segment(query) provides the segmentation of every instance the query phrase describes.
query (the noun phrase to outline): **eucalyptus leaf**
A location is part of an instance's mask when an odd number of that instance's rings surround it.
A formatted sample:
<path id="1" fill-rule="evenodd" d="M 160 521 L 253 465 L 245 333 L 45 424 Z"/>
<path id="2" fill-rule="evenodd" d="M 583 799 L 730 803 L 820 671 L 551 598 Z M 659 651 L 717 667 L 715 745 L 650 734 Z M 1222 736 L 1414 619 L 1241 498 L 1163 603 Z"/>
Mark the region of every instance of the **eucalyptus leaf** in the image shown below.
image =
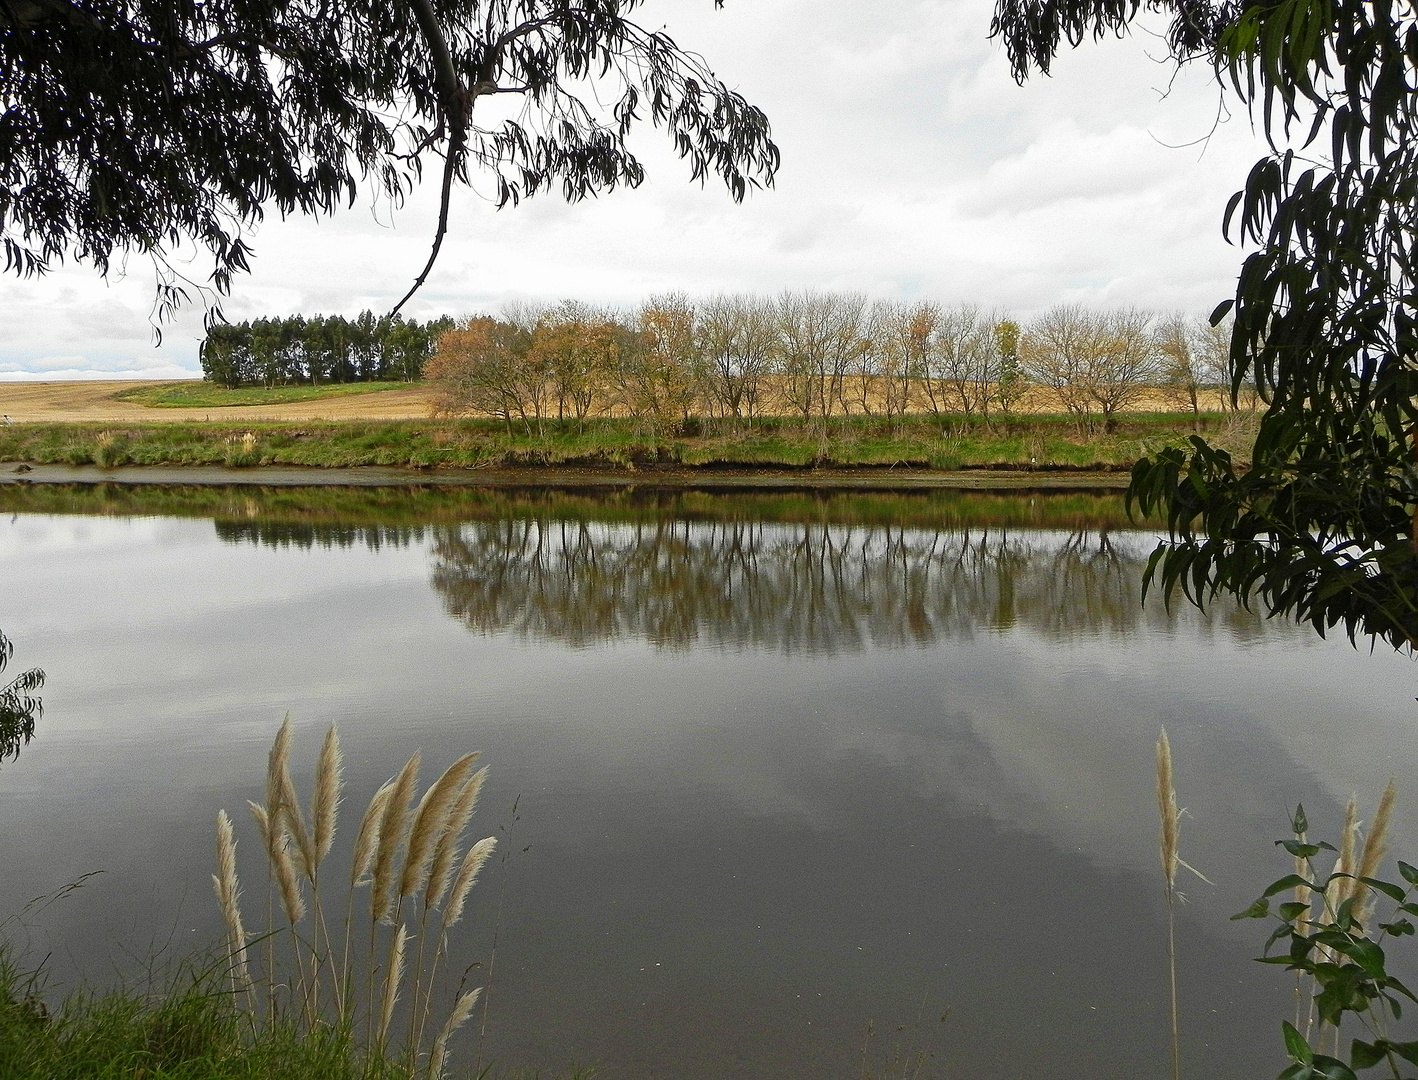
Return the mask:
<path id="1" fill-rule="evenodd" d="M 1356 1069 L 1368 1068 L 1384 1059 L 1385 1053 L 1382 1047 L 1356 1039 L 1351 1042 L 1350 1065 Z"/>
<path id="2" fill-rule="evenodd" d="M 1293 1059 L 1309 1065 L 1314 1059 L 1313 1051 L 1307 1041 L 1289 1021 L 1282 1021 L 1282 1028 L 1283 1038 L 1287 1054 Z"/>

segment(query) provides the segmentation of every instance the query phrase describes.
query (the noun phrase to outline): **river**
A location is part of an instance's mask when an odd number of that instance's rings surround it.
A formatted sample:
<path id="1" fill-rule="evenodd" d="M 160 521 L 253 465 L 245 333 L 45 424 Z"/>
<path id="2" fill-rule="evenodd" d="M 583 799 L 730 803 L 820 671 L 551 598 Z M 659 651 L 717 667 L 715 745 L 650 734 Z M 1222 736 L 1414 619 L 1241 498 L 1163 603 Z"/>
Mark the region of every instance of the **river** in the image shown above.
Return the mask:
<path id="1" fill-rule="evenodd" d="M 1301 800 L 1317 833 L 1333 838 L 1351 791 L 1369 808 L 1391 774 L 1401 781 L 1395 853 L 1418 862 L 1418 709 L 1413 662 L 1218 603 L 1205 612 L 1139 594 L 1155 532 L 1130 525 L 1117 498 L 924 494 L 909 496 L 519 492 L 183 490 L 38 486 L 0 490 L 0 626 L 17 646 L 13 670 L 37 664 L 48 673 L 36 738 L 0 768 L 0 919 L 96 870 L 77 890 L 9 922 L 12 946 L 46 967 L 53 989 L 136 979 L 214 941 L 221 931 L 209 883 L 217 808 L 236 817 L 250 905 L 265 892 L 246 800 L 262 798 L 266 750 L 285 713 L 292 714 L 302 790 L 326 725 L 339 724 L 350 792 L 335 858 L 343 861 L 363 801 L 419 747 L 427 776 L 471 748 L 492 767 L 473 832 L 500 836 L 502 853 L 476 888 L 456 955 L 475 986 L 492 970 L 489 1008 L 459 1037 L 454 1064 L 555 1069 L 594 1064 L 603 1078 L 843 1078 L 887 1071 L 894 1053 L 927 1055 L 920 1076 L 999 1080 L 1165 1076 L 1167 1057 L 1165 910 L 1158 858 L 1152 746 L 1165 724 L 1176 756 L 1183 856 L 1214 884 L 1187 879 L 1178 930 L 1186 1073 L 1239 1080 L 1280 1071 L 1280 1020 L 1290 1014 L 1292 984 L 1280 970 L 1254 963 L 1266 928 L 1227 919 L 1289 868 L 1272 846 Z"/>

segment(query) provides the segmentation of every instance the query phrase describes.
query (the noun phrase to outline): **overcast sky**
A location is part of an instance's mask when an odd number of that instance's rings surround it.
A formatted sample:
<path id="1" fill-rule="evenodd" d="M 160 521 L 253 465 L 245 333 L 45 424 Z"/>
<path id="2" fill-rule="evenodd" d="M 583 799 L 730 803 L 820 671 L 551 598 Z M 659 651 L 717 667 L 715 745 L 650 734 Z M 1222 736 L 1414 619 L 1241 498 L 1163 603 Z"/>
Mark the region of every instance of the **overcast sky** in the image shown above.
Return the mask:
<path id="1" fill-rule="evenodd" d="M 566 298 L 628 306 L 656 292 L 848 290 L 885 298 L 925 297 L 1008 309 L 1021 317 L 1070 301 L 1206 311 L 1230 295 L 1241 256 L 1219 233 L 1224 204 L 1264 148 L 1241 113 L 1212 131 L 1220 103 L 1216 84 L 1203 66 L 1173 78 L 1158 41 L 1143 32 L 1121 42 L 1090 43 L 1061 58 L 1052 77 L 1014 85 L 1002 47 L 987 40 L 992 0 L 730 0 L 717 12 L 710 0 L 652 0 L 641 21 L 666 27 L 681 45 L 702 53 L 721 78 L 767 111 L 784 158 L 777 185 L 735 205 L 721 186 L 699 187 L 653 132 L 638 140 L 650 175 L 641 188 L 570 206 L 549 194 L 498 212 L 482 191 L 459 191 L 440 263 L 407 312 L 415 317 L 494 311 L 509 301 Z M 168 325 L 160 348 L 152 342 L 152 272 L 138 259 L 105 283 L 85 266 L 67 265 L 41 280 L 0 277 L 0 379 L 178 377 L 199 375 L 200 307 Z M 330 220 L 269 220 L 256 232 L 254 273 L 236 281 L 226 309 L 229 318 L 387 310 L 407 288 L 426 256 L 437 214 L 432 183 L 394 214 L 365 200 Z"/>

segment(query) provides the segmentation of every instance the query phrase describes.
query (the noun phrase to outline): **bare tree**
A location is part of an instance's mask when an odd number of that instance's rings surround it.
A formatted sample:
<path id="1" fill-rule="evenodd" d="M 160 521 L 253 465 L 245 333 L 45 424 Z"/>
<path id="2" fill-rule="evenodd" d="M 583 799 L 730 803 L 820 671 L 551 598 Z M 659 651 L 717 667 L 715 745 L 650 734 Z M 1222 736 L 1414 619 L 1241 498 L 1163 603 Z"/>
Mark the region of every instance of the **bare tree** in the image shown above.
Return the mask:
<path id="1" fill-rule="evenodd" d="M 828 293 L 820 295 L 825 330 L 823 360 L 818 373 L 820 387 L 819 400 L 824 418 L 832 416 L 836 404 L 848 415 L 847 381 L 861 354 L 865 332 L 864 323 L 869 309 L 865 295 Z M 870 364 L 872 357 L 868 354 L 864 361 Z"/>
<path id="2" fill-rule="evenodd" d="M 787 407 L 807 420 L 815 413 L 822 418 L 830 417 L 843 402 L 844 385 L 855 358 L 860 326 L 866 306 L 866 299 L 861 295 L 805 292 L 781 294 L 777 306 L 780 346 L 778 370 L 781 394 Z"/>
<path id="3" fill-rule="evenodd" d="M 924 385 L 929 392 L 929 375 L 932 351 L 942 319 L 942 311 L 933 301 L 919 301 L 911 306 L 898 308 L 887 328 L 887 351 L 886 362 L 888 393 L 891 400 L 887 408 L 888 415 L 904 416 L 919 398 L 920 388 Z"/>
<path id="4" fill-rule="evenodd" d="M 774 324 L 774 305 L 769 301 L 746 295 L 719 295 L 701 305 L 697 325 L 700 354 L 702 358 L 706 395 L 711 408 L 722 418 L 751 418 L 759 413 L 765 380 L 770 370 L 776 347 L 776 328 Z"/>
<path id="5" fill-rule="evenodd" d="M 1230 345 L 1234 319 L 1229 313 L 1219 324 L 1213 326 L 1207 318 L 1198 319 L 1196 327 L 1196 345 L 1197 359 L 1205 385 L 1221 392 L 1223 407 L 1254 412 L 1260 404 L 1260 397 L 1253 380 L 1242 381 L 1233 398 L 1231 387 Z"/>
<path id="6" fill-rule="evenodd" d="M 656 434 L 664 434 L 690 416 L 698 395 L 699 356 L 695 334 L 695 306 L 683 293 L 652 297 L 642 305 L 637 315 L 638 330 L 633 341 L 627 341 L 612 376 L 618 401 L 640 425 L 648 424 Z"/>
<path id="7" fill-rule="evenodd" d="M 931 399 L 936 412 L 958 412 L 968 417 L 977 413 L 987 415 L 999 369 L 999 354 L 993 330 L 997 319 L 971 305 L 960 305 L 943 313 L 930 356 L 930 385 L 934 388 Z M 943 407 L 935 408 L 938 399 Z"/>
<path id="8" fill-rule="evenodd" d="M 1089 358 L 1086 379 L 1087 392 L 1103 417 L 1105 432 L 1115 428 L 1117 414 L 1138 404 L 1159 377 L 1158 353 L 1151 330 L 1152 314 L 1129 307 L 1104 313 L 1097 318 L 1101 333 Z"/>
<path id="9" fill-rule="evenodd" d="M 1161 385 L 1172 401 L 1190 409 L 1193 415 L 1193 427 L 1197 424 L 1200 411 L 1200 395 L 1206 386 L 1197 349 L 1197 330 L 1194 319 L 1179 312 L 1173 312 L 1160 321 L 1154 331 L 1154 340 L 1160 363 Z"/>
<path id="10" fill-rule="evenodd" d="M 1085 421 L 1091 416 L 1094 402 L 1087 388 L 1090 359 L 1103 332 L 1101 317 L 1078 304 L 1054 307 L 1031 322 L 1019 340 L 1019 356 L 1024 369 L 1030 379 L 1052 391 L 1059 405 L 1071 414 Z"/>
<path id="11" fill-rule="evenodd" d="M 1020 354 L 1029 376 L 1053 391 L 1062 407 L 1088 425 L 1096 413 L 1101 414 L 1106 431 L 1114 429 L 1118 413 L 1138 403 L 1158 377 L 1157 353 L 1151 332 L 1151 314 L 1134 309 L 1092 311 L 1075 304 L 1052 309 L 1031 323 L 1020 343 Z"/>
<path id="12" fill-rule="evenodd" d="M 824 334 L 811 294 L 784 292 L 778 299 L 775 306 L 778 342 L 775 371 L 778 381 L 778 391 L 784 408 L 799 415 L 805 422 L 811 418 L 817 399 L 817 382 L 815 377 Z"/>
<path id="13" fill-rule="evenodd" d="M 842 405 L 845 413 L 850 414 L 855 404 L 866 417 L 890 408 L 884 400 L 887 388 L 883 385 L 888 365 L 887 331 L 897 305 L 879 301 L 863 308 L 851 348 L 847 378 L 843 388 Z"/>

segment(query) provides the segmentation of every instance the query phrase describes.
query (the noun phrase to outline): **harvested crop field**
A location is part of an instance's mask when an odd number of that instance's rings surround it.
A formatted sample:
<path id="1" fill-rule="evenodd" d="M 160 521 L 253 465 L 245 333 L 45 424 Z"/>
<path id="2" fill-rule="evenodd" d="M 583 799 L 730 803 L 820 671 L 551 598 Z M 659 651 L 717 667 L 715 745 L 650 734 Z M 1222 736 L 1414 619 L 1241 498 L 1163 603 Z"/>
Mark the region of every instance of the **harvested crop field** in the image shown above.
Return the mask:
<path id="1" fill-rule="evenodd" d="M 376 421 L 383 420 L 425 419 L 431 415 L 432 390 L 427 384 L 414 384 L 404 388 L 367 393 L 347 392 L 311 400 L 271 405 L 242 405 L 227 407 L 157 407 L 119 398 L 127 392 L 149 388 L 156 384 L 140 380 L 114 381 L 0 382 L 0 412 L 18 423 L 110 422 L 121 423 L 188 422 L 210 420 L 220 422 L 256 423 L 265 421 L 348 420 Z M 1051 393 L 1036 387 L 1016 409 L 1023 414 L 1061 411 Z M 1132 411 L 1159 411 L 1178 408 L 1161 391 L 1152 391 Z M 1221 409 L 1223 396 L 1211 391 L 1202 408 Z M 622 410 L 610 409 L 609 415 L 618 415 Z"/>
<path id="2" fill-rule="evenodd" d="M 0 382 L 0 412 L 18 423 L 106 422 L 191 422 L 204 420 L 250 422 L 292 420 L 387 420 L 428 418 L 430 409 L 427 388 L 420 386 L 369 393 L 345 394 L 295 403 L 217 408 L 156 408 L 132 401 L 116 400 L 116 394 L 153 385 L 147 381 L 121 381 Z"/>

